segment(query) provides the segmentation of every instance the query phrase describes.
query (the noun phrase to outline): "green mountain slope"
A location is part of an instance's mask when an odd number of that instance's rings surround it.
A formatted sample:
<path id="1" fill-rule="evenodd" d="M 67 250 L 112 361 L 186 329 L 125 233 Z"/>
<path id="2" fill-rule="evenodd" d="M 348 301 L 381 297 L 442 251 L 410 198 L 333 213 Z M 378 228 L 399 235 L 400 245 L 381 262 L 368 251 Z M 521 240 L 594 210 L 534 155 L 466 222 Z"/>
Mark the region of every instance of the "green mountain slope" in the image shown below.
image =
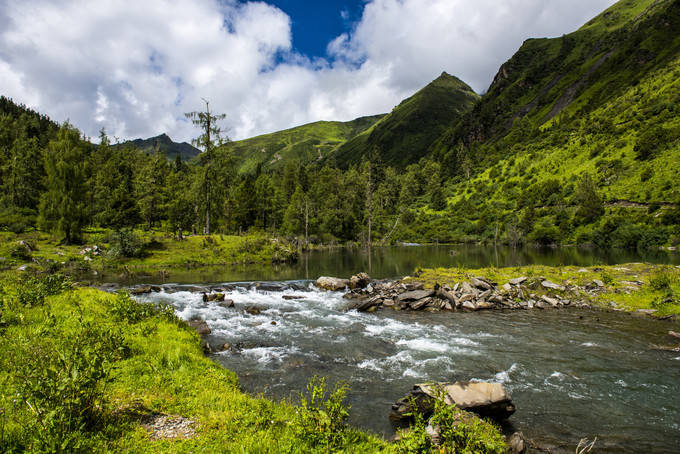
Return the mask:
<path id="1" fill-rule="evenodd" d="M 224 147 L 231 150 L 240 173 L 253 172 L 259 163 L 266 170 L 281 168 L 286 161 L 293 160 L 303 163 L 313 162 L 325 158 L 330 151 L 373 125 L 377 121 L 381 119 L 384 115 L 376 115 L 359 118 L 348 122 L 328 121 L 320 121 L 273 133 L 263 135 L 248 139 L 227 143 Z"/>
<path id="2" fill-rule="evenodd" d="M 137 139 L 125 142 L 120 145 L 131 145 L 144 151 L 154 151 L 157 149 L 165 154 L 168 160 L 174 161 L 177 156 L 186 161 L 194 158 L 199 155 L 201 151 L 186 142 L 180 143 L 175 142 L 166 134 L 162 134 L 158 136 L 146 139 Z"/>
<path id="3" fill-rule="evenodd" d="M 543 243 L 564 242 L 593 243 L 603 246 L 646 246 L 663 243 L 679 224 L 677 205 L 680 200 L 680 76 L 680 0 L 622 0 L 577 31 L 561 38 L 528 40 L 512 58 L 501 67 L 486 96 L 461 120 L 450 127 L 432 147 L 432 158 L 440 161 L 449 177 L 447 188 L 449 208 L 456 216 L 438 229 L 450 238 L 521 239 Z M 442 219 L 451 213 L 430 211 L 431 219 Z M 589 197 L 596 209 L 584 216 Z"/>
<path id="4" fill-rule="evenodd" d="M 371 151 L 377 149 L 383 161 L 388 164 L 400 167 L 416 162 L 427 153 L 430 146 L 442 133 L 446 127 L 457 120 L 475 104 L 480 97 L 469 86 L 457 78 L 446 73 L 443 74 L 411 97 L 405 100 L 372 127 L 337 148 L 332 154 L 338 164 L 344 166 L 359 162 L 361 158 Z"/>

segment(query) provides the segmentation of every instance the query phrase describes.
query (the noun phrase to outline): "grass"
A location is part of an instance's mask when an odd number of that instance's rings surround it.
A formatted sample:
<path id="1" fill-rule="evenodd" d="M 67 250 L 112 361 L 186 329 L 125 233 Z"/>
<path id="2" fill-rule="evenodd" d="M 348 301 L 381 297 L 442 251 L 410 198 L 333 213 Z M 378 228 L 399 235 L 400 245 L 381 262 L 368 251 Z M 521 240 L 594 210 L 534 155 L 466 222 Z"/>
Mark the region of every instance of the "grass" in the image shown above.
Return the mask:
<path id="1" fill-rule="evenodd" d="M 269 264 L 277 262 L 295 261 L 298 252 L 286 243 L 263 234 L 194 236 L 186 236 L 182 242 L 160 231 L 135 231 L 143 246 L 141 257 L 112 257 L 107 253 L 110 247 L 108 238 L 111 232 L 103 229 L 91 229 L 85 232 L 83 245 L 63 245 L 57 237 L 46 233 L 35 231 L 22 234 L 16 234 L 9 232 L 0 232 L 0 257 L 5 257 L 0 263 L 0 268 L 11 269 L 23 265 L 31 266 L 35 261 L 54 270 L 63 269 L 70 271 L 114 271 L 123 269 L 127 271 L 155 271 L 171 269 L 207 267 L 219 265 L 224 266 L 247 264 Z M 27 256 L 19 257 L 12 251 L 18 247 L 19 240 L 28 243 L 33 251 Z M 97 245 L 103 251 L 98 255 L 80 253 L 87 248 Z"/>
<path id="2" fill-rule="evenodd" d="M 562 294 L 588 302 L 594 306 L 611 309 L 611 302 L 615 303 L 617 308 L 631 312 L 650 309 L 656 310 L 654 316 L 680 315 L 680 268 L 674 266 L 642 264 L 634 263 L 613 266 L 578 267 L 568 266 L 561 267 L 539 266 L 529 266 L 505 268 L 483 268 L 479 269 L 451 268 L 423 269 L 417 276 L 408 279 L 424 282 L 427 287 L 432 288 L 435 284 L 450 285 L 467 280 L 471 277 L 478 276 L 487 278 L 502 286 L 514 278 L 523 277 L 540 277 L 565 286 L 570 285 L 582 288 L 592 284 L 595 279 L 605 283 L 604 291 L 593 294 L 580 290 L 572 292 L 567 291 Z M 538 285 L 530 291 L 540 296 L 547 292 Z"/>

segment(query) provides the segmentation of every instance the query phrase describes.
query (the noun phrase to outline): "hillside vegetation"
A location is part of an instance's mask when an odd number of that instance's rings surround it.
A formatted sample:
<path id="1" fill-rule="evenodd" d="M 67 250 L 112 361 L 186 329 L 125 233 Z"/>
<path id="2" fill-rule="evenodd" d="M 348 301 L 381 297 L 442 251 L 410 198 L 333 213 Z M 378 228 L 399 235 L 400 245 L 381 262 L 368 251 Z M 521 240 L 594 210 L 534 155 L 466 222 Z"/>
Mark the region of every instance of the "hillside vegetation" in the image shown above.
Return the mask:
<path id="1" fill-rule="evenodd" d="M 459 79 L 444 72 L 439 77 L 412 96 L 403 101 L 388 114 L 370 128 L 337 148 L 332 154 L 336 162 L 343 167 L 360 163 L 362 159 L 375 150 L 380 158 L 385 164 L 402 168 L 417 161 L 427 154 L 429 147 L 442 133 L 448 125 L 460 119 L 462 115 L 471 109 L 479 97 L 470 87 Z"/>
<path id="2" fill-rule="evenodd" d="M 305 164 L 319 161 L 326 157 L 335 148 L 369 128 L 377 121 L 381 119 L 383 114 L 359 118 L 348 122 L 326 121 L 320 121 L 277 132 L 239 141 L 231 142 L 225 145 L 224 149 L 231 151 L 239 173 L 253 173 L 258 166 L 266 170 L 281 169 L 286 161 L 295 161 Z"/>

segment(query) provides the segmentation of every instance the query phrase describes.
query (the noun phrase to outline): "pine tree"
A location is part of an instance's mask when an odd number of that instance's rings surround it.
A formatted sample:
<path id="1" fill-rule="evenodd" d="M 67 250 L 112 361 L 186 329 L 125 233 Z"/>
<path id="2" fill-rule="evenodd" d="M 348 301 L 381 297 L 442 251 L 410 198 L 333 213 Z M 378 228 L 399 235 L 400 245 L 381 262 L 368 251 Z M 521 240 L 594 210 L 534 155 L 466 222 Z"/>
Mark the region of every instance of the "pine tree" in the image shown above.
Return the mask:
<path id="1" fill-rule="evenodd" d="M 80 240 L 82 229 L 87 220 L 86 201 L 86 177 L 84 169 L 85 155 L 85 148 L 77 129 L 66 123 L 60 129 L 55 139 L 49 142 L 45 160 L 46 182 L 46 191 L 43 195 L 40 206 L 40 223 L 43 228 L 63 234 L 65 242 L 69 244 Z"/>
<path id="2" fill-rule="evenodd" d="M 214 114 L 210 111 L 209 102 L 203 99 L 207 108 L 202 112 L 195 111 L 187 113 L 184 115 L 191 120 L 194 125 L 200 128 L 204 132 L 197 138 L 192 140 L 192 144 L 197 147 L 203 149 L 204 153 L 201 157 L 201 161 L 203 165 L 203 172 L 201 186 L 205 217 L 205 221 L 204 234 L 210 235 L 210 218 L 213 200 L 212 193 L 212 186 L 214 185 L 215 171 L 213 167 L 213 152 L 216 147 L 229 140 L 228 137 L 222 137 L 223 131 L 217 122 L 226 118 L 226 114 Z"/>

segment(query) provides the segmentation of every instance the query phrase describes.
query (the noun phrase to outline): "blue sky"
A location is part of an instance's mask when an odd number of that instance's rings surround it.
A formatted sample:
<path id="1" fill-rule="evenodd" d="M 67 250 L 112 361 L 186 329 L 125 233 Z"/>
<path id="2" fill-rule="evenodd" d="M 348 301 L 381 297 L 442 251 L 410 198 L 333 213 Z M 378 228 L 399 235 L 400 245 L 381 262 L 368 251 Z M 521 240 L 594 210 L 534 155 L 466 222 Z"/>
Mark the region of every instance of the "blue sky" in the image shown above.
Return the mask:
<path id="1" fill-rule="evenodd" d="M 61 122 L 68 119 L 90 137 L 97 137 L 101 127 L 120 140 L 166 134 L 178 141 L 190 140 L 196 132 L 183 113 L 202 108 L 201 98 L 209 99 L 215 111 L 226 113 L 225 127 L 233 140 L 241 139 L 320 120 L 348 121 L 361 116 L 384 113 L 446 71 L 467 82 L 477 93 L 485 92 L 501 64 L 511 57 L 528 37 L 556 37 L 575 30 L 616 1 L 612 0 L 279 0 L 258 1 L 238 0 L 96 0 L 0 0 L 0 93 L 40 111 Z"/>
<path id="2" fill-rule="evenodd" d="M 326 47 L 334 38 L 351 28 L 352 23 L 360 19 L 364 1 L 360 0 L 329 0 L 311 1 L 289 0 L 271 0 L 267 2 L 279 8 L 291 17 L 293 43 L 294 49 L 310 57 L 326 57 Z"/>

